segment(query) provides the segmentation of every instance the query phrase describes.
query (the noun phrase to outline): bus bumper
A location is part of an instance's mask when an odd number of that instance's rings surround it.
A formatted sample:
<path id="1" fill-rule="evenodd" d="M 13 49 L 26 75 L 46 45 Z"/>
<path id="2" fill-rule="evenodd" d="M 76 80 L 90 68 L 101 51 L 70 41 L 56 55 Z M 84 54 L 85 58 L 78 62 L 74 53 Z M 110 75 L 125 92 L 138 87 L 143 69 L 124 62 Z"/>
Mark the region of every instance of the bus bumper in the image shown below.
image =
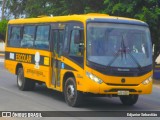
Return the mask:
<path id="1" fill-rule="evenodd" d="M 91 80 L 87 80 L 87 81 L 91 81 L 86 83 L 85 82 L 85 87 L 81 88 L 82 87 L 77 87 L 82 89 L 78 89 L 83 92 L 96 94 L 111 95 L 120 95 L 118 94 L 122 91 L 126 91 L 125 92 L 127 91 L 130 94 L 151 94 L 152 92 L 152 88 L 153 80 L 149 82 L 149 83 L 145 85 L 142 83 L 139 84 L 135 86 L 130 86 L 122 85 L 122 84 L 118 86 L 119 85 L 109 85 L 105 83 L 104 82 L 100 84 L 92 81 Z"/>
<path id="2" fill-rule="evenodd" d="M 152 82 L 150 82 L 150 83 L 146 85 L 142 84 L 142 83 L 137 86 L 113 86 L 107 85 L 104 83 L 100 85 L 99 86 L 99 94 L 113 94 L 118 95 L 120 91 L 126 91 L 130 94 L 151 94 L 152 92 Z"/>

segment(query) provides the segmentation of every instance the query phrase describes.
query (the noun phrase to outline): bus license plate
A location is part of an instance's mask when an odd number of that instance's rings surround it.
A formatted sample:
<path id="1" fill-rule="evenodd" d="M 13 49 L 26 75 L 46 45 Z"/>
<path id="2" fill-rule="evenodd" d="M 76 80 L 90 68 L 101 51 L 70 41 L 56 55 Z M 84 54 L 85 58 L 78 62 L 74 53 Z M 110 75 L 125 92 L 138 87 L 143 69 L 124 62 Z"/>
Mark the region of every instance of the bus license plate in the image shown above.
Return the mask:
<path id="1" fill-rule="evenodd" d="M 118 95 L 129 95 L 129 91 L 118 91 Z"/>

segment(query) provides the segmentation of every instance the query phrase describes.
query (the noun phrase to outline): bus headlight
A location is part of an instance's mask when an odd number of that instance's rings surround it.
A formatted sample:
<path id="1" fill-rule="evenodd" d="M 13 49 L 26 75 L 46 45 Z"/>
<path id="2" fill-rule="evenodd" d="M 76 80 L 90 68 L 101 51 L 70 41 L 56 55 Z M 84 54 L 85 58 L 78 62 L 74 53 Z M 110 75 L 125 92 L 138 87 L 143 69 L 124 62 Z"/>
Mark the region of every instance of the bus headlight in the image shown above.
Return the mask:
<path id="1" fill-rule="evenodd" d="M 141 83 L 145 85 L 149 84 L 152 80 L 152 76 L 150 77 Z"/>
<path id="2" fill-rule="evenodd" d="M 87 77 L 96 82 L 100 84 L 103 82 L 102 80 L 91 73 L 90 72 L 86 72 Z"/>

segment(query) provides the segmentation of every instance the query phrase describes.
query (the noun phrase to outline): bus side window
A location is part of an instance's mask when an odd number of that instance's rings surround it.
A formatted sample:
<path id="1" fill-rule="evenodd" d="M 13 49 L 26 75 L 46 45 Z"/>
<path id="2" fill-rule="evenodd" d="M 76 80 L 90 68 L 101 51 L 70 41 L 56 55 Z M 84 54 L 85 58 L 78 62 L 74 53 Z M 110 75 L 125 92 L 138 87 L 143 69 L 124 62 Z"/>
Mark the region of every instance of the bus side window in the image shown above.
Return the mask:
<path id="1" fill-rule="evenodd" d="M 84 41 L 83 30 L 72 30 L 71 35 L 70 45 L 70 49 L 69 54 L 70 58 L 77 62 L 81 65 L 83 65 L 83 61 L 84 63 L 83 59 L 84 45 Z"/>
<path id="2" fill-rule="evenodd" d="M 7 38 L 8 43 L 7 41 L 8 45 L 10 41 L 9 41 L 11 37 L 11 27 L 12 26 L 8 25 Z"/>
<path id="3" fill-rule="evenodd" d="M 8 45 L 12 47 L 20 47 L 21 35 L 21 27 L 17 26 L 13 26 L 11 29 L 11 34 L 9 40 Z"/>
<path id="4" fill-rule="evenodd" d="M 22 47 L 29 47 L 29 48 L 33 47 L 34 40 L 35 26 L 24 26 L 23 34 L 21 44 Z"/>
<path id="5" fill-rule="evenodd" d="M 59 30 L 59 39 L 58 52 L 58 53 L 59 58 L 62 54 L 63 44 L 64 35 L 64 31 L 63 30 Z"/>
<path id="6" fill-rule="evenodd" d="M 57 47 L 58 35 L 58 30 L 54 30 L 53 33 L 53 53 L 56 54 L 57 52 Z"/>
<path id="7" fill-rule="evenodd" d="M 69 27 L 66 25 L 64 32 L 64 46 L 63 51 L 64 53 L 68 53 L 69 47 L 68 42 L 69 38 L 68 40 L 69 34 Z"/>
<path id="8" fill-rule="evenodd" d="M 36 36 L 35 44 L 35 48 L 42 49 L 47 49 L 48 51 L 49 47 L 49 40 L 50 26 L 48 25 L 41 25 L 37 27 Z"/>
<path id="9" fill-rule="evenodd" d="M 83 49 L 84 45 L 83 41 L 82 32 L 79 30 L 74 30 L 71 32 L 71 36 L 70 49 L 70 55 L 77 56 L 82 56 L 83 54 Z"/>

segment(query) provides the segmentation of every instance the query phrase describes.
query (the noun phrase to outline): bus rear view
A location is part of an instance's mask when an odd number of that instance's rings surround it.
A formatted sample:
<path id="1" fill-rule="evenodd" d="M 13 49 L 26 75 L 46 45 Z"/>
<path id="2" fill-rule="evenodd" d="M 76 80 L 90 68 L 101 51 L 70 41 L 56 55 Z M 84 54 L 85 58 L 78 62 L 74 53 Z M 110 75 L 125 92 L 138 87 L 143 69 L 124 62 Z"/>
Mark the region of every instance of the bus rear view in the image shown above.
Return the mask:
<path id="1" fill-rule="evenodd" d="M 122 103 L 126 105 L 132 105 L 136 103 L 138 99 L 138 94 L 150 94 L 152 90 L 152 52 L 150 34 L 147 24 L 143 22 L 139 21 L 111 19 L 92 19 L 87 21 L 87 34 L 86 47 L 87 45 L 86 54 L 87 61 L 86 63 L 87 67 L 86 74 L 87 78 L 93 80 L 94 82 L 99 84 L 99 86 L 90 87 L 90 91 L 95 93 L 106 94 L 113 96 L 119 96 Z"/>

